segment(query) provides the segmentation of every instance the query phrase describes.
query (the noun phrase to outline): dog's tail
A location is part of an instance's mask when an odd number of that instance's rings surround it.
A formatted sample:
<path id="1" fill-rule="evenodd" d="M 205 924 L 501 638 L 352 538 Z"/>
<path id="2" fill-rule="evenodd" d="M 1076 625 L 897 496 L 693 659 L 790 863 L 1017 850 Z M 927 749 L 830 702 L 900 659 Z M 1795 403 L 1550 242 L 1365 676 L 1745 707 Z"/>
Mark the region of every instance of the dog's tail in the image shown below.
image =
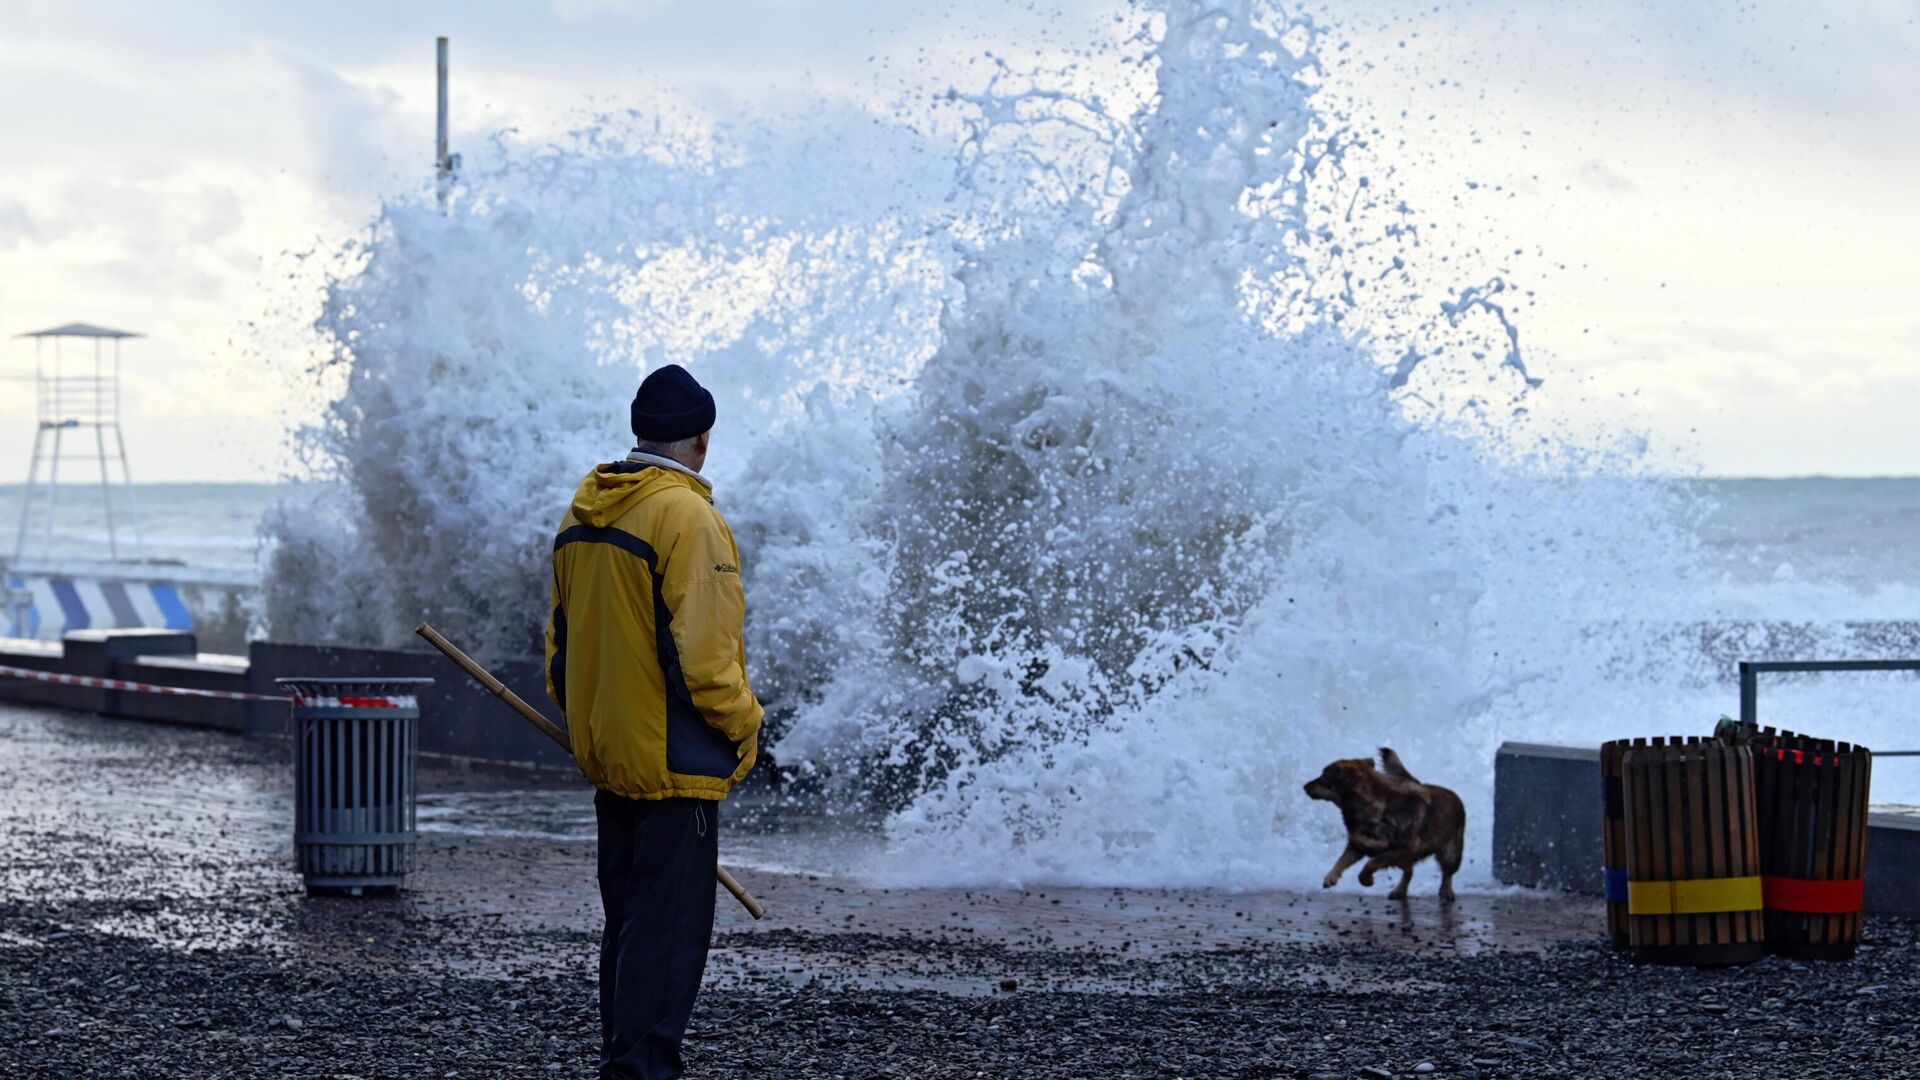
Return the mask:
<path id="1" fill-rule="evenodd" d="M 1421 783 L 1405 767 L 1394 750 L 1388 747 L 1380 747 L 1380 753 L 1382 764 L 1382 770 L 1387 774 L 1416 784 Z"/>

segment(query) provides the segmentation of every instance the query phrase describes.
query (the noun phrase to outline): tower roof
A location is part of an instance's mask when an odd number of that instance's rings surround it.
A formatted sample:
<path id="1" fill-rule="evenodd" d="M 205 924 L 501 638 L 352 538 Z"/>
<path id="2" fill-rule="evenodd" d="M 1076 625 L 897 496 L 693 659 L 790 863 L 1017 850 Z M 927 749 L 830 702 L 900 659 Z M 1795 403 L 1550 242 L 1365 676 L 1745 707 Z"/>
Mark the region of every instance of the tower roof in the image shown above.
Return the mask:
<path id="1" fill-rule="evenodd" d="M 112 329 L 81 323 L 70 323 L 40 331 L 19 334 L 15 336 L 23 338 L 54 338 L 65 337 L 122 339 L 140 337 L 139 333 Z"/>

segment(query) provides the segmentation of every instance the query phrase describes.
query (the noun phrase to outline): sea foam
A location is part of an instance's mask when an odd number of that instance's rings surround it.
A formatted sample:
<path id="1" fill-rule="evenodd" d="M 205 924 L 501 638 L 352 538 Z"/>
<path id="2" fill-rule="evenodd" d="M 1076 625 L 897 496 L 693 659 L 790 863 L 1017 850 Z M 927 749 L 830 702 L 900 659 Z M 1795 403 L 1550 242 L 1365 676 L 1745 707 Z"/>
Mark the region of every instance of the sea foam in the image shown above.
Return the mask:
<path id="1" fill-rule="evenodd" d="M 1001 70 L 988 82 L 890 118 L 825 110 L 797 126 L 736 122 L 695 131 L 606 117 L 555 148 L 500 142 L 467 176 L 444 212 L 423 195 L 394 199 L 341 263 L 318 327 L 333 360 L 320 374 L 325 416 L 300 437 L 317 472 L 344 480 L 344 505 L 282 508 L 268 610 L 275 635 L 395 645 L 424 617 L 491 657 L 531 652 L 548 608 L 550 532 L 579 473 L 625 451 L 624 408 L 642 366 L 687 363 L 722 399 L 712 475 L 745 550 L 751 668 L 774 713 L 772 753 L 812 799 L 886 811 L 886 874 L 899 881 L 1271 885 L 1313 881 L 1338 844 L 1335 815 L 1299 792 L 1325 761 L 1393 744 L 1417 773 L 1460 790 L 1472 816 L 1469 873 L 1485 875 L 1493 749 L 1505 738 L 1592 743 L 1611 735 L 1708 728 L 1729 702 L 1723 660 L 1686 629 L 1722 615 L 1684 490 L 1641 477 L 1646 442 L 1630 431 L 1600 445 L 1543 427 L 1528 402 L 1557 388 L 1527 357 L 1506 278 L 1463 274 L 1435 226 L 1395 197 L 1378 149 L 1320 101 L 1319 26 L 1264 4 L 1165 2 L 1141 9 L 1135 38 L 1089 47 L 1088 69 L 1123 73 L 1100 94 L 1080 70 Z"/>

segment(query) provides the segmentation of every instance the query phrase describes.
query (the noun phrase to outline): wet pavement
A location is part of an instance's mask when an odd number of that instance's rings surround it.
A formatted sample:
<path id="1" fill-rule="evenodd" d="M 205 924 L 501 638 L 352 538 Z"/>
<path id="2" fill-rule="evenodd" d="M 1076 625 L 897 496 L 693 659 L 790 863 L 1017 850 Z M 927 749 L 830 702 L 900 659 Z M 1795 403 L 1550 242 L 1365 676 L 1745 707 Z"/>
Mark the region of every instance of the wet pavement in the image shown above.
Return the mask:
<path id="1" fill-rule="evenodd" d="M 1919 1063 L 1906 1022 L 1920 1002 L 1920 951 L 1911 925 L 1871 920 L 1860 961 L 1813 967 L 1774 960 L 1719 973 L 1636 968 L 1596 941 L 1597 903 L 1531 895 L 1468 895 L 1450 909 L 1425 896 L 1401 905 L 1376 894 L 1084 889 L 897 889 L 793 867 L 850 867 L 873 855 L 872 824 L 771 804 L 762 797 L 728 807 L 722 854 L 771 913 L 755 924 L 722 892 L 713 956 L 688 1052 L 693 1076 L 1139 1076 L 1616 1075 L 1685 1072 L 1703 1075 L 1907 1074 Z M 292 868 L 287 745 L 207 731 L 0 705 L 0 1075 L 591 1075 L 597 1025 L 593 969 L 598 932 L 590 792 L 576 780 L 422 769 L 419 868 L 397 897 L 309 898 Z"/>

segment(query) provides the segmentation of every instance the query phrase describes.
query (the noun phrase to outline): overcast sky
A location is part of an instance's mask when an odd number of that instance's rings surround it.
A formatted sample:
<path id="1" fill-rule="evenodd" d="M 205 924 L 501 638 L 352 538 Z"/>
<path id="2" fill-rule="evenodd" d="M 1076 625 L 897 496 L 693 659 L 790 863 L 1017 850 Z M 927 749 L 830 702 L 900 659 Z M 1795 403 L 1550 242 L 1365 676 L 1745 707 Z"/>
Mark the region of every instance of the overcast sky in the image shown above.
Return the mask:
<path id="1" fill-rule="evenodd" d="M 1578 426 L 1640 426 L 1674 459 L 1726 475 L 1920 474 L 1920 207 L 1920 6 L 1906 0 L 1852 0 L 1848 4 L 1605 2 L 1387 4 L 1343 3 L 1330 18 L 1351 44 L 1337 79 L 1367 100 L 1383 131 L 1402 142 L 1400 184 L 1491 252 L 1515 252 L 1510 272 L 1538 297 L 1521 327 L 1531 369 L 1550 380 L 1541 410 Z M 1018 58 L 1113 37 L 1112 0 L 959 0 L 938 4 L 803 0 L 551 0 L 545 3 L 4 3 L 0 23 L 0 377 L 31 373 L 32 348 L 11 335 L 79 319 L 147 333 L 128 347 L 128 435 L 140 479 L 271 479 L 283 469 L 288 391 L 253 328 L 306 310 L 292 254 L 335 245 L 371 218 L 381 197 L 418 184 L 431 168 L 433 35 L 453 36 L 456 144 L 512 126 L 531 136 L 564 130 L 595 111 L 645 105 L 665 92 L 718 113 L 753 110 L 800 93 L 872 102 L 913 90 L 977 85 L 986 51 Z M 0 481 L 23 479 L 33 434 L 29 384 L 0 381 Z"/>

